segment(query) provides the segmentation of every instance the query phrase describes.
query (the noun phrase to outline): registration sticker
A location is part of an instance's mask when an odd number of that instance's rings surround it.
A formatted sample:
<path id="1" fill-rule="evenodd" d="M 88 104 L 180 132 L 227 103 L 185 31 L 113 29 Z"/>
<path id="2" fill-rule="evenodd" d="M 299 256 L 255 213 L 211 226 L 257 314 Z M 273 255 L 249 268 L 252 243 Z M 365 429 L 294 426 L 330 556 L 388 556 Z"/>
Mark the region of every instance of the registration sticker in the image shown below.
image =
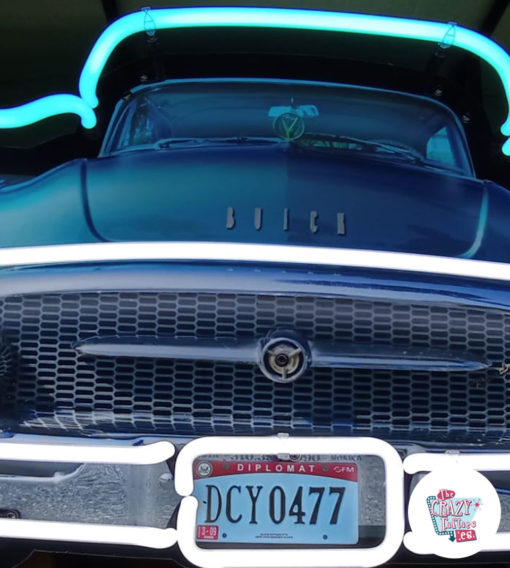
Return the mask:
<path id="1" fill-rule="evenodd" d="M 325 545 L 356 544 L 358 540 L 358 472 L 356 463 L 336 462 L 250 461 L 241 461 L 197 459 L 194 465 L 194 494 L 199 504 L 197 515 L 196 542 L 209 542 L 245 544 L 292 544 Z"/>

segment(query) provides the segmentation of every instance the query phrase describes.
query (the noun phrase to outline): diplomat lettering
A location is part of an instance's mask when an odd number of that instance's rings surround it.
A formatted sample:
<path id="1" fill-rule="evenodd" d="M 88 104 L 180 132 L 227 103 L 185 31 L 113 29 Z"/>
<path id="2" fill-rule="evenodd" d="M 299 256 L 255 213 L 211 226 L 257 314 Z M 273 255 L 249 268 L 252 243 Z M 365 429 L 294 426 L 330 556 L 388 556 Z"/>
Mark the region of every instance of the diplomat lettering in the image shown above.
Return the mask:
<path id="1" fill-rule="evenodd" d="M 321 223 L 321 213 L 315 209 L 308 212 L 308 231 L 313 234 L 320 233 Z M 337 212 L 335 217 L 336 233 L 339 236 L 346 236 L 346 217 L 344 212 Z M 233 206 L 228 206 L 226 212 L 226 230 L 232 230 L 238 227 L 236 216 L 236 211 Z M 281 213 L 281 230 L 288 231 L 292 228 L 293 220 L 292 214 L 289 208 L 284 208 Z M 264 224 L 264 213 L 262 208 L 256 207 L 253 211 L 253 226 L 256 231 L 263 230 Z M 332 215 L 328 212 L 328 218 Z M 329 224 L 332 222 L 329 219 Z"/>
<path id="2" fill-rule="evenodd" d="M 295 473 L 314 473 L 315 464 L 282 463 L 275 464 L 259 462 L 261 463 L 237 463 L 237 472 L 240 473 Z"/>

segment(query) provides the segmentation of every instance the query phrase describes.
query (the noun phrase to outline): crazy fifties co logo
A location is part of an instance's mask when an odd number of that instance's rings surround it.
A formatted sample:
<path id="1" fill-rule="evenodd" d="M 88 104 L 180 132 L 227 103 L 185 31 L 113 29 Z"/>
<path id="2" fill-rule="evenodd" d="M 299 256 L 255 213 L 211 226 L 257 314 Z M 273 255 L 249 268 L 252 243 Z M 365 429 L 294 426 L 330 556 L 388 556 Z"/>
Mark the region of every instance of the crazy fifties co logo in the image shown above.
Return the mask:
<path id="1" fill-rule="evenodd" d="M 425 475 L 417 482 L 410 496 L 408 508 L 408 517 L 411 530 L 404 535 L 404 544 L 410 550 L 418 554 L 434 554 L 441 557 L 455 559 L 468 557 L 484 550 L 491 550 L 500 523 L 501 513 L 501 504 L 496 490 L 488 478 L 479 472 L 456 463 L 456 456 L 445 456 L 444 464 Z"/>
<path id="2" fill-rule="evenodd" d="M 448 537 L 451 542 L 463 543 L 477 540 L 477 522 L 474 518 L 482 506 L 482 499 L 478 497 L 457 497 L 453 490 L 441 489 L 436 495 L 427 497 L 427 505 L 436 534 Z"/>

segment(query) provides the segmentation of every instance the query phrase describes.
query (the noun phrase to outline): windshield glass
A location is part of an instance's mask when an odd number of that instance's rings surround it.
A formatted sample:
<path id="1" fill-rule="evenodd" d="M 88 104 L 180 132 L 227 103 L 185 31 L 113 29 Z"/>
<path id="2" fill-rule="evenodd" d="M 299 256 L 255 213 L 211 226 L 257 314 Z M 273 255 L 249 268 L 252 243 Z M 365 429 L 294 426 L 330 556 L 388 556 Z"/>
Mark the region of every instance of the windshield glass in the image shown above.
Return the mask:
<path id="1" fill-rule="evenodd" d="M 256 143 L 285 143 L 303 150 L 333 154 L 354 153 L 390 160 L 409 160 L 422 165 L 443 168 L 472 176 L 470 161 L 459 122 L 447 108 L 429 99 L 393 92 L 366 88 L 298 82 L 240 80 L 171 81 L 139 90 L 121 109 L 103 147 L 102 155 L 147 148 L 160 150 L 192 145 Z"/>

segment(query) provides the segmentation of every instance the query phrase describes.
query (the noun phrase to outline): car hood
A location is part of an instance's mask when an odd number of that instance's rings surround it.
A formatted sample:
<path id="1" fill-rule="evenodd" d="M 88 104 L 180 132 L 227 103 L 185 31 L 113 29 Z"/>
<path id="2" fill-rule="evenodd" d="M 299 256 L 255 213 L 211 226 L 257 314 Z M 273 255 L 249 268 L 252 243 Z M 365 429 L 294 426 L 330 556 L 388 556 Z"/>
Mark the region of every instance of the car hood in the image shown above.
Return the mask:
<path id="1" fill-rule="evenodd" d="M 242 146 L 129 152 L 88 162 L 85 180 L 90 219 L 96 233 L 107 241 L 183 240 L 289 244 L 399 251 L 453 256 L 472 255 L 478 243 L 486 189 L 482 182 L 429 168 L 420 167 L 399 159 L 389 161 L 361 156 L 318 155 L 293 151 L 279 147 L 246 147 Z"/>

